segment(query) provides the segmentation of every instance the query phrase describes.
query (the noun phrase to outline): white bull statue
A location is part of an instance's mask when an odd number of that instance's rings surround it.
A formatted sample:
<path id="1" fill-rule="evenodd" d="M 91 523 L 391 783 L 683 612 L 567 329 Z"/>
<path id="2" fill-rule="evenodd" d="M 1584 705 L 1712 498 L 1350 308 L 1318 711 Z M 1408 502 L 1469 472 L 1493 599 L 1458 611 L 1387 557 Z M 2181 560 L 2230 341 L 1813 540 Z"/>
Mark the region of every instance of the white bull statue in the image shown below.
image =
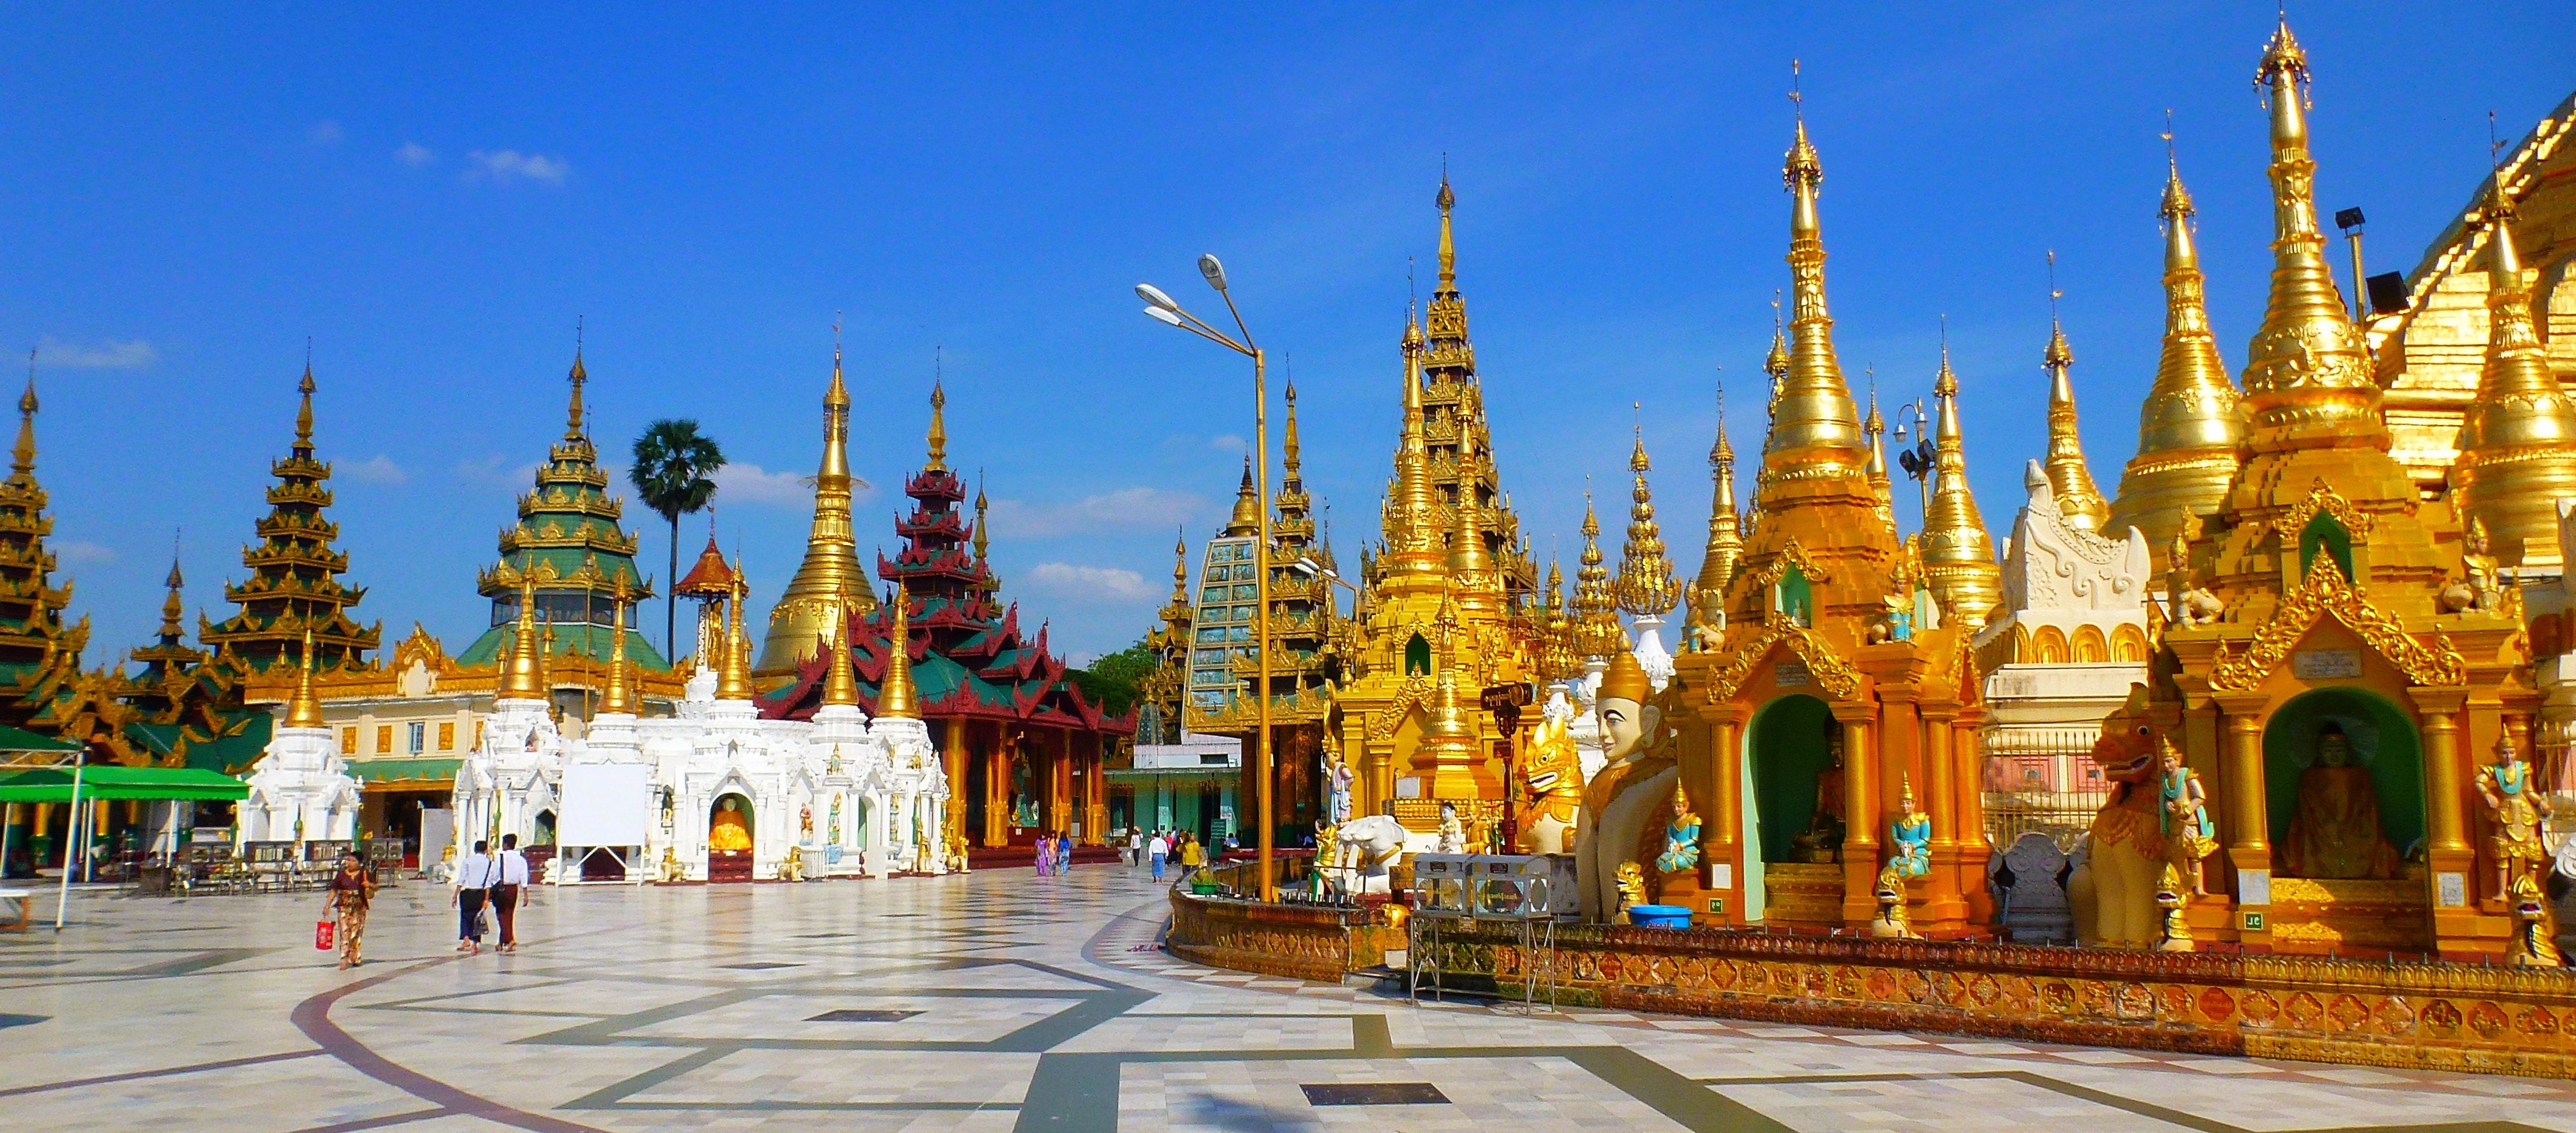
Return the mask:
<path id="1" fill-rule="evenodd" d="M 1342 896 L 1390 892 L 1390 867 L 1423 836 L 1413 834 L 1391 816 L 1371 815 L 1347 821 L 1334 828 L 1334 853 L 1327 869 L 1327 879 Z"/>

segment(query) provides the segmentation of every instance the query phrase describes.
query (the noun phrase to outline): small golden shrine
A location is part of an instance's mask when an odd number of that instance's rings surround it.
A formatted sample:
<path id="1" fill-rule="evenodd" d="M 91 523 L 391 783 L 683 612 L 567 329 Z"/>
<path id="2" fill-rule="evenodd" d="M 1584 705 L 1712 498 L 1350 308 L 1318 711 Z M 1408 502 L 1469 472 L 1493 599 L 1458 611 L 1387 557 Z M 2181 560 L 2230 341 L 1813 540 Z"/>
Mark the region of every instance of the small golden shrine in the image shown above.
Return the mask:
<path id="1" fill-rule="evenodd" d="M 1881 510 L 1870 443 L 1835 355 L 1823 278 L 1824 253 L 1817 206 L 1823 167 L 1800 119 L 1783 173 L 1792 201 L 1790 253 L 1794 300 L 1785 340 L 1774 345 L 1772 407 L 1750 520 L 1722 596 L 1725 629 L 1702 628 L 1700 648 L 1676 657 L 1674 682 L 1657 697 L 1690 813 L 1704 816 L 1697 869 L 1660 878 L 1657 899 L 1687 904 L 1714 922 L 1826 929 L 1866 926 L 1880 912 L 1875 895 L 1891 821 L 1906 811 L 1907 785 L 1930 811 L 1930 869 L 1898 884 L 1915 930 L 1927 936 L 1963 936 L 1986 922 L 1975 672 L 1965 651 L 1966 633 L 1994 606 L 1997 577 L 1961 464 L 1954 380 L 1942 386 L 1935 498 L 1918 563 Z M 1732 542 L 1730 513 L 1712 517 L 1712 546 Z"/>

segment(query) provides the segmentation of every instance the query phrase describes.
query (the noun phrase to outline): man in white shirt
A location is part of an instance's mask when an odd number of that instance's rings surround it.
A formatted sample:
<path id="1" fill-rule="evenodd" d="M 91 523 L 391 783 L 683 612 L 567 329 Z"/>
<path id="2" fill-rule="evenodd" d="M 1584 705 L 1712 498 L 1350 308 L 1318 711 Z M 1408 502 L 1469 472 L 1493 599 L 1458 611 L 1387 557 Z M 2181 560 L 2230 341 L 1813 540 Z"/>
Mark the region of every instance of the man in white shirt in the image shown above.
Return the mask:
<path id="1" fill-rule="evenodd" d="M 513 834 L 503 835 L 501 851 L 492 863 L 493 883 L 491 889 L 491 897 L 499 927 L 497 953 L 512 953 L 516 951 L 515 914 L 521 890 L 528 882 L 529 868 L 523 853 L 517 849 L 517 836 Z"/>
<path id="2" fill-rule="evenodd" d="M 1161 834 L 1157 833 L 1147 845 L 1147 851 L 1150 859 L 1152 880 L 1159 882 L 1164 879 L 1166 860 L 1170 845 Z"/>
<path id="3" fill-rule="evenodd" d="M 481 917 L 491 879 L 492 860 L 488 855 L 488 841 L 476 840 L 470 853 L 462 855 L 456 860 L 451 878 L 453 886 L 451 902 L 459 911 L 459 941 L 455 950 L 479 955 L 482 930 Z"/>
<path id="4" fill-rule="evenodd" d="M 1143 865 L 1144 847 L 1142 829 L 1131 826 L 1127 846 L 1128 856 L 1131 867 Z"/>

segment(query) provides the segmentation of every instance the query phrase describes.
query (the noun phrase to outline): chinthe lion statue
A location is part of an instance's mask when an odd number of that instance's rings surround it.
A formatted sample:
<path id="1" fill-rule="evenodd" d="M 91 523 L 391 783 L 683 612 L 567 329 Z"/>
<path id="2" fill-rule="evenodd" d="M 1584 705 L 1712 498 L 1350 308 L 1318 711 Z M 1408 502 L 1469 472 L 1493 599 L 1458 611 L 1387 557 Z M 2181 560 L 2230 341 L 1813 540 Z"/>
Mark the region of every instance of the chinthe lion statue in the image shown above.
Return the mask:
<path id="1" fill-rule="evenodd" d="M 1522 771 L 1523 813 L 1518 839 L 1520 851 L 1533 854 L 1572 853 L 1574 831 L 1585 785 L 1577 743 L 1570 732 L 1570 716 L 1550 716 L 1531 737 L 1529 761 Z"/>
<path id="2" fill-rule="evenodd" d="M 2133 948 L 2157 948 L 2165 935 L 2156 900 L 2157 882 L 2167 857 L 2157 786 L 2157 741 L 2146 715 L 2146 686 L 2134 684 L 2126 704 L 2109 714 L 2089 755 L 2111 785 L 2110 795 L 2093 819 L 2077 866 L 2068 879 L 2068 897 L 2079 945 Z"/>

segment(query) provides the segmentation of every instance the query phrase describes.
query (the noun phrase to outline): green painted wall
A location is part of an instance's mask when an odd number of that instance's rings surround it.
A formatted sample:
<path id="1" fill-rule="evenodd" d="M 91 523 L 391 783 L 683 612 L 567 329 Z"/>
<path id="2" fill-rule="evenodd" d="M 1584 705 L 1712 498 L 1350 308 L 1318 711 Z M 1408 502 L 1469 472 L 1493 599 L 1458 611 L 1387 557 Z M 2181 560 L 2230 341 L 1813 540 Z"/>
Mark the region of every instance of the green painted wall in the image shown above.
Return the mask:
<path id="1" fill-rule="evenodd" d="M 2350 738 L 2355 755 L 2368 770 L 2377 795 L 2382 832 L 2402 855 L 2423 836 L 2425 823 L 2422 752 L 2415 725 L 2403 711 L 2377 695 L 2356 688 L 2324 688 L 2304 693 L 2273 713 L 2263 735 L 2266 798 L 2271 840 L 2276 847 L 2284 841 L 2295 809 L 2299 777 L 2312 760 L 2314 738 L 2325 720 L 2336 721 Z"/>

